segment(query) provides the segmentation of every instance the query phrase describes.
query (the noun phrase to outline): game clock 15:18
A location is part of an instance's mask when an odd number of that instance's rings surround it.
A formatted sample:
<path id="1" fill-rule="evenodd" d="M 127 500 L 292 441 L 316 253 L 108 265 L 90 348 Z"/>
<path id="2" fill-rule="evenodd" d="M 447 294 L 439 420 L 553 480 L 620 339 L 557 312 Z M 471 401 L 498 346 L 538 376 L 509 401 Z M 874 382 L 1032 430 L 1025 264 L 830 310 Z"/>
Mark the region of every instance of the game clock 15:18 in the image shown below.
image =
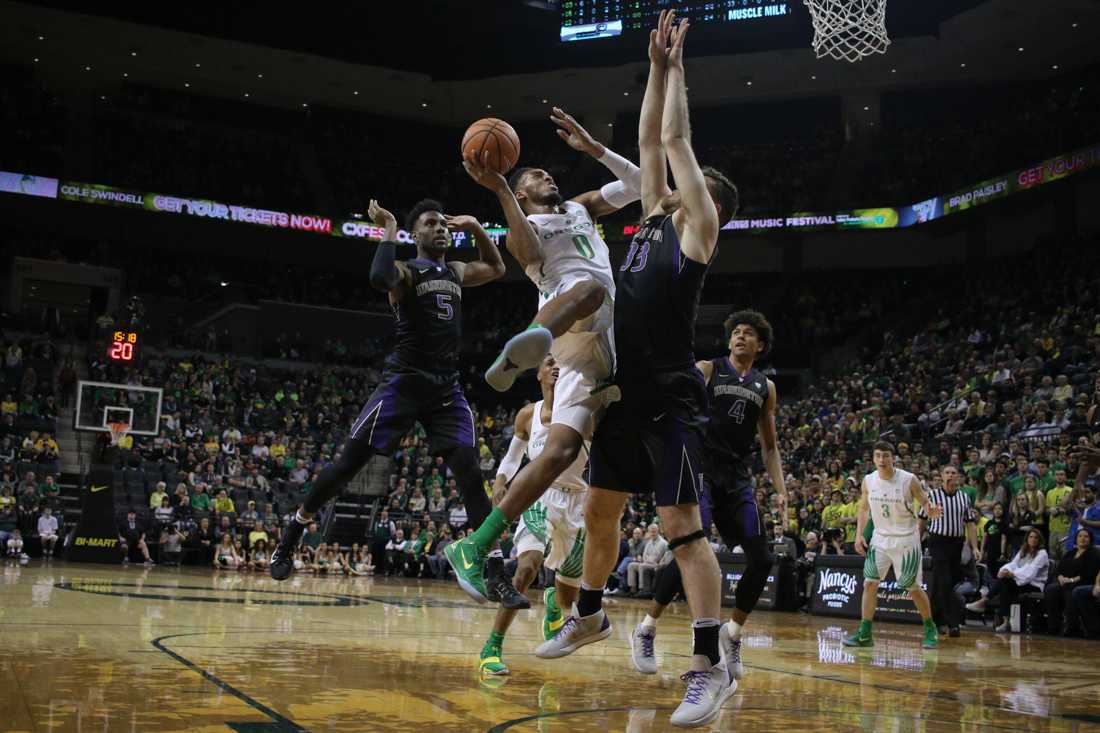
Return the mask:
<path id="1" fill-rule="evenodd" d="M 108 347 L 108 356 L 112 361 L 123 362 L 130 362 L 134 360 L 139 340 L 139 335 L 135 332 L 114 331 L 113 338 Z"/>

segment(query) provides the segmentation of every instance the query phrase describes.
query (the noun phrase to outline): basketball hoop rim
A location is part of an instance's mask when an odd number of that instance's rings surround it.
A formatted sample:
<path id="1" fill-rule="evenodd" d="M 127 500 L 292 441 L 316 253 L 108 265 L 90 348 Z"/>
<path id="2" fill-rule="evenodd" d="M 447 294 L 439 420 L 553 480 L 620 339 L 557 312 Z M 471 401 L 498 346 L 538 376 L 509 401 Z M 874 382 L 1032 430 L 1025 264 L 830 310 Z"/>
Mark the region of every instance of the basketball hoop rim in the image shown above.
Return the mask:
<path id="1" fill-rule="evenodd" d="M 117 446 L 121 440 L 130 430 L 132 424 L 125 422 L 110 422 L 105 425 L 107 425 L 111 438 L 111 446 Z"/>

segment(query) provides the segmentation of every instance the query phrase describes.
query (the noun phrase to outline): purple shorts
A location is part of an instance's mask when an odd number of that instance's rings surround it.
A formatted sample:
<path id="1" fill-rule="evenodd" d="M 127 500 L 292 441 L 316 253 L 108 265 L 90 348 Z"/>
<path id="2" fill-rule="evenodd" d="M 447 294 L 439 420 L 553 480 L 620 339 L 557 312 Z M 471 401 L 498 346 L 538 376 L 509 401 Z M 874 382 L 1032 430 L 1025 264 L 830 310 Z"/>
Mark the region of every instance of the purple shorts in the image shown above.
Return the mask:
<path id="1" fill-rule="evenodd" d="M 379 453 L 391 453 L 403 436 L 410 432 L 418 420 L 423 425 L 435 453 L 443 453 L 457 447 L 475 447 L 474 416 L 458 383 L 437 384 L 419 375 L 386 371 L 379 385 L 363 408 L 353 425 L 349 440 L 364 440 Z"/>

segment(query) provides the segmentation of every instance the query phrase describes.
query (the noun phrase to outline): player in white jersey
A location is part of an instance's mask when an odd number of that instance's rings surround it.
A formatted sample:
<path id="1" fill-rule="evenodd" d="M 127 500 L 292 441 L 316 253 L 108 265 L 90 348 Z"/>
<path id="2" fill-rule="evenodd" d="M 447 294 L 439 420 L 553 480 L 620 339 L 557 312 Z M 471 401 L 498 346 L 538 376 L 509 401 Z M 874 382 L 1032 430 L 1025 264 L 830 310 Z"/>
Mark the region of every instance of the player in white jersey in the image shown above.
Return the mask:
<path id="1" fill-rule="evenodd" d="M 513 583 L 519 592 L 525 592 L 536 578 L 543 564 L 556 572 L 555 585 L 544 590 L 545 609 L 542 626 L 544 640 L 552 637 L 564 621 L 560 606 L 572 607 L 580 584 L 584 547 L 583 508 L 587 485 L 584 475 L 588 452 L 586 448 L 556 480 L 537 502 L 522 514 L 515 537 L 517 566 Z M 518 470 L 524 454 L 535 461 L 545 448 L 552 419 L 555 385 L 560 376 L 553 356 L 547 355 L 538 371 L 538 379 L 542 392 L 541 400 L 520 410 L 515 421 L 515 431 L 507 455 L 500 463 L 493 489 L 495 499 L 506 494 L 508 483 Z M 511 673 L 501 657 L 504 637 L 517 611 L 501 607 L 497 612 L 492 631 L 481 652 L 479 666 L 481 674 L 504 675 Z"/>
<path id="2" fill-rule="evenodd" d="M 843 641 L 846 646 L 873 647 L 871 627 L 877 604 L 877 589 L 889 569 L 893 567 L 898 588 L 909 592 L 924 623 L 923 648 L 932 649 L 938 647 L 938 632 L 932 617 L 929 597 L 922 587 L 922 558 L 919 521 L 913 510 L 914 501 L 919 503 L 930 518 L 939 517 L 943 509 L 931 503 L 921 483 L 913 474 L 894 467 L 894 446 L 883 440 L 873 445 L 873 460 L 877 470 L 863 478 L 855 547 L 861 555 L 866 555 L 862 604 L 862 621 L 857 632 Z M 868 547 L 864 535 L 869 513 L 873 520 L 874 530 Z"/>
<path id="3" fill-rule="evenodd" d="M 591 440 L 598 412 L 616 388 L 601 389 L 613 372 L 613 333 L 614 283 L 608 250 L 595 225 L 596 220 L 640 198 L 640 170 L 593 139 L 571 116 L 555 107 L 551 118 L 559 127 L 558 133 L 572 148 L 593 155 L 620 179 L 564 202 L 552 177 L 544 169 L 520 168 L 513 172 L 510 181 L 473 159 L 463 160 L 471 177 L 497 194 L 509 226 L 507 247 L 540 291 L 540 307 L 530 328 L 512 338 L 485 377 L 499 391 L 507 390 L 521 371 L 538 366 L 549 351 L 554 357 L 561 373 L 555 391 L 552 422 L 544 451 L 515 477 L 506 496 L 474 534 L 445 548 L 460 585 L 477 600 L 481 600 L 474 577 L 505 528 L 531 506 L 578 457 L 586 440 Z M 485 568 L 486 585 L 494 585 L 495 562 Z"/>

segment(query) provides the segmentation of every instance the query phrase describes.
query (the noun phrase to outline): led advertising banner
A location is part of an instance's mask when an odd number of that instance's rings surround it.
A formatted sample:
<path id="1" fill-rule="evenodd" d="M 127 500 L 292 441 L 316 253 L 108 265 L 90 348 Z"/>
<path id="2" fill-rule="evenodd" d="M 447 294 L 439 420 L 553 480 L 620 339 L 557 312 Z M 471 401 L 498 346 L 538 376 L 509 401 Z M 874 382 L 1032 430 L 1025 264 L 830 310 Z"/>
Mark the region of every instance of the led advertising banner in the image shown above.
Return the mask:
<path id="1" fill-rule="evenodd" d="M 4 171 L 0 171 L 0 191 L 19 194 L 51 198 L 57 198 L 59 180 L 58 179 Z"/>
<path id="2" fill-rule="evenodd" d="M 862 229 L 888 229 L 909 227 L 931 221 L 1046 184 L 1095 167 L 1100 167 L 1100 143 L 1047 160 L 1033 166 L 982 181 L 967 188 L 906 206 L 859 209 L 827 213 L 802 212 L 778 217 L 736 218 L 725 225 L 724 230 L 752 233 Z M 145 192 L 92 183 L 72 182 L 27 174 L 0 171 L 0 192 L 55 198 L 67 201 L 114 206 L 182 216 L 210 219 L 347 238 L 380 241 L 384 230 L 363 219 L 336 219 L 320 215 L 254 208 L 211 200 Z M 489 237 L 499 246 L 507 238 L 508 228 L 484 224 Z M 454 247 L 473 247 L 473 242 L 462 232 L 454 232 Z M 398 242 L 412 244 L 412 237 L 406 230 L 398 230 Z M 631 236 L 639 230 L 636 224 L 622 228 L 622 235 Z M 605 236 L 601 225 L 597 225 L 601 236 Z"/>

